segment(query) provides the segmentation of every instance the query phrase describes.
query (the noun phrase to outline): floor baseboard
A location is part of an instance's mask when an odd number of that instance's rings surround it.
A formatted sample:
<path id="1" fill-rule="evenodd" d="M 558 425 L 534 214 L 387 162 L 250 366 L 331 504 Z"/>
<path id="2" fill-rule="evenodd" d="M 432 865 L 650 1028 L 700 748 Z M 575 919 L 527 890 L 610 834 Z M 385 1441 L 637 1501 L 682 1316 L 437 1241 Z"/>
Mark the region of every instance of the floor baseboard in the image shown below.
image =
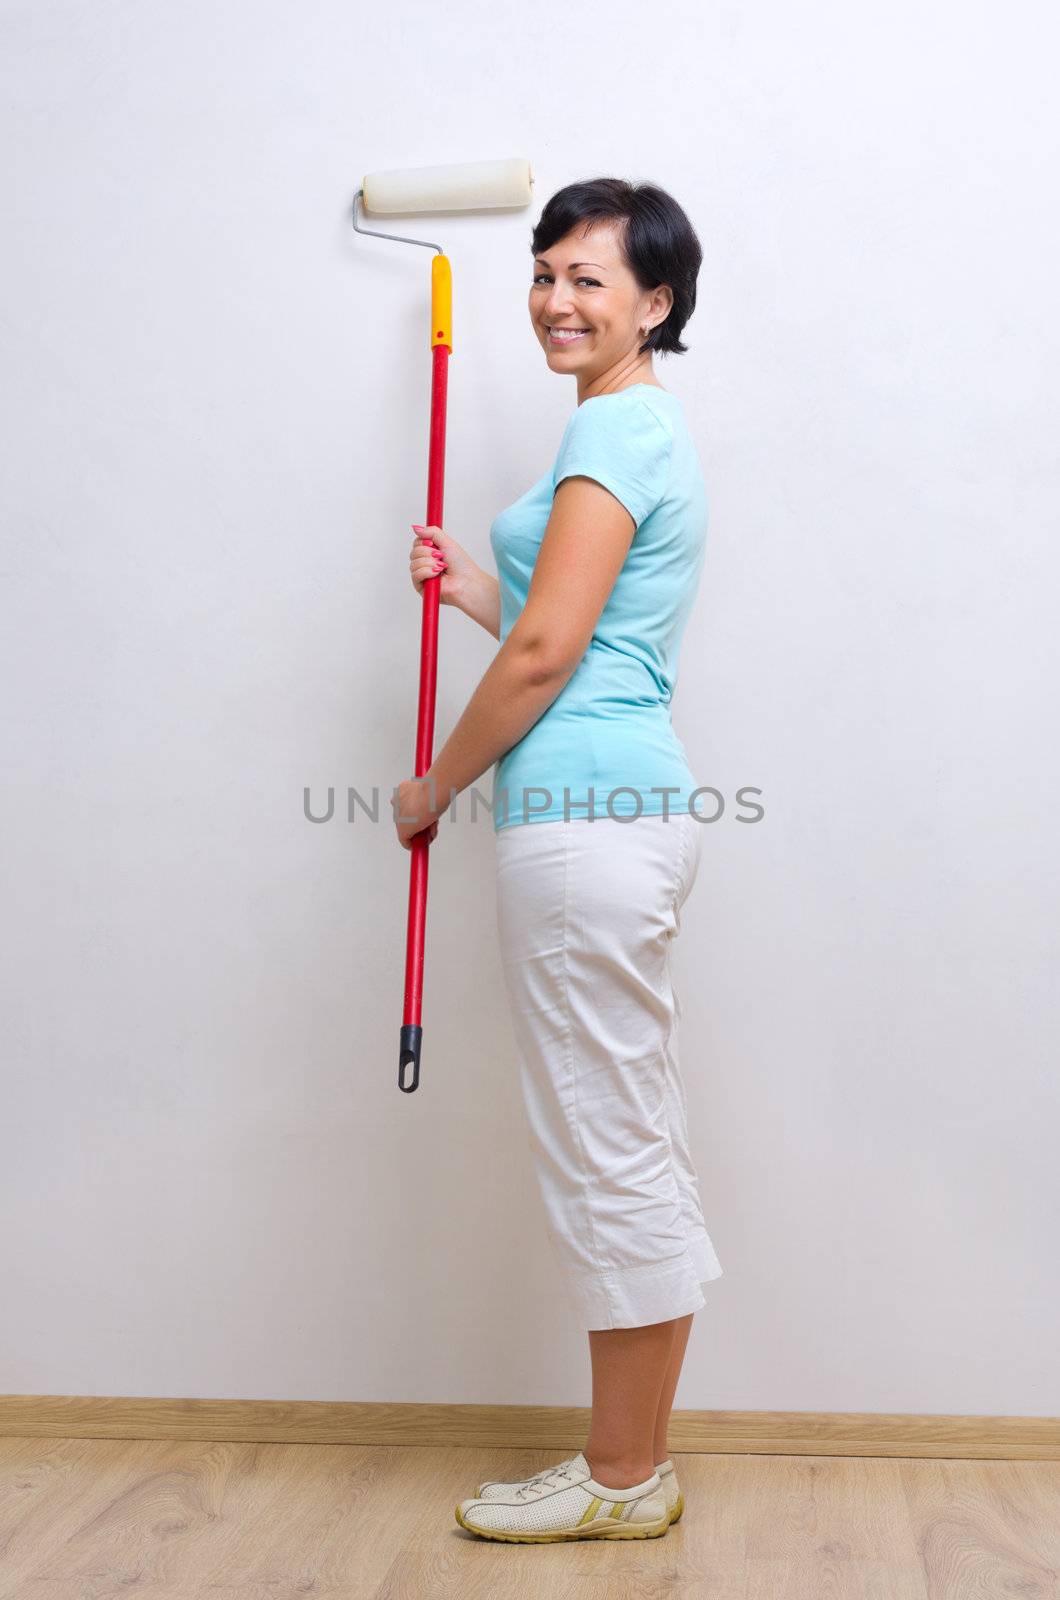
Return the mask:
<path id="1" fill-rule="evenodd" d="M 569 1451 L 583 1446 L 591 1417 L 590 1408 L 508 1405 L 37 1395 L 0 1395 L 0 1437 L 121 1438 L 296 1442 L 396 1446 L 476 1447 Z M 674 1410 L 669 1427 L 670 1454 L 770 1454 L 1032 1460 L 1060 1460 L 1060 1418 L 975 1415 L 703 1411 Z"/>

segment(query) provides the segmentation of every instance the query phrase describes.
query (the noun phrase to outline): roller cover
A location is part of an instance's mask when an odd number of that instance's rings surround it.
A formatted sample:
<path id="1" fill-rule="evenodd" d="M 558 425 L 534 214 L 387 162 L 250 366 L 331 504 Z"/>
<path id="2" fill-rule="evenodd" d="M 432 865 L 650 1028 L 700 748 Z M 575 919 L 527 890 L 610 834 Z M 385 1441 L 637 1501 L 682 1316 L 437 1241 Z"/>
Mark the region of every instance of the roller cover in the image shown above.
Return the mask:
<path id="1" fill-rule="evenodd" d="M 444 210 L 478 210 L 522 206 L 530 203 L 533 179 L 529 161 L 519 158 L 420 168 L 393 169 L 365 175 L 362 184 L 364 210 L 377 213 L 426 212 Z"/>

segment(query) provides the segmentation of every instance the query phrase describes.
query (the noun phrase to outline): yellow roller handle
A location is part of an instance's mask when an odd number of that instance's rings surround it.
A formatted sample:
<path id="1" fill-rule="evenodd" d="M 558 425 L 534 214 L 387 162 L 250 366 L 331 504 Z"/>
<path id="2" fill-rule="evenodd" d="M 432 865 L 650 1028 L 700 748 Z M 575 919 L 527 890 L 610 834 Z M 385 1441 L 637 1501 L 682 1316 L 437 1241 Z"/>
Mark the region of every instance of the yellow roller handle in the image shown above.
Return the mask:
<path id="1" fill-rule="evenodd" d="M 450 260 L 443 254 L 436 252 L 432 259 L 432 325 L 431 348 L 441 345 L 447 346 L 452 354 L 452 281 Z"/>

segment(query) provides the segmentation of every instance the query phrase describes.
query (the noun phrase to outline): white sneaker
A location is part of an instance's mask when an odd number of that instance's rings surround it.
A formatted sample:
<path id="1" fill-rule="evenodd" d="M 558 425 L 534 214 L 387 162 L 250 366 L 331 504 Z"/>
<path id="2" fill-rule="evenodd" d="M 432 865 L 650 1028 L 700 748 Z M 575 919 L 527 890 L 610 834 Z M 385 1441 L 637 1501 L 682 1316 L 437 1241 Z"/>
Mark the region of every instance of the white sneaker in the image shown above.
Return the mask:
<path id="1" fill-rule="evenodd" d="M 579 1457 L 573 1456 L 553 1467 L 545 1469 L 529 1478 L 521 1480 L 488 1480 L 478 1485 L 475 1493 L 478 1498 L 490 1500 L 506 1497 L 525 1483 L 538 1482 L 549 1474 L 571 1466 Z M 680 1519 L 684 1508 L 684 1501 L 679 1485 L 674 1464 L 670 1457 L 665 1462 L 656 1464 L 655 1470 L 661 1480 L 666 1499 L 669 1520 L 671 1524 Z"/>
<path id="2" fill-rule="evenodd" d="M 624 1488 L 607 1487 L 594 1480 L 584 1455 L 580 1453 L 569 1460 L 521 1482 L 503 1486 L 496 1482 L 487 1486 L 496 1491 L 489 1497 L 480 1496 L 462 1501 L 455 1509 L 456 1522 L 469 1531 L 484 1537 L 511 1542 L 552 1542 L 588 1538 L 648 1538 L 665 1534 L 671 1521 L 660 1476 L 656 1471 L 642 1483 Z"/>

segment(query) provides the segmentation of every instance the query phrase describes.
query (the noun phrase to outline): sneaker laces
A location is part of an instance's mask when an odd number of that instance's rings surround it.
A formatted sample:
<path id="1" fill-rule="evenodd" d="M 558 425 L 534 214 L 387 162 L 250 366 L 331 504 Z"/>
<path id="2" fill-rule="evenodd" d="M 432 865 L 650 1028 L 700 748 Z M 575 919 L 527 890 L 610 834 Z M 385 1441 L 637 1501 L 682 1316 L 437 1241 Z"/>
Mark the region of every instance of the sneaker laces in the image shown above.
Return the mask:
<path id="1" fill-rule="evenodd" d="M 566 1478 L 568 1482 L 572 1481 L 571 1470 L 573 1458 L 555 1467 L 545 1469 L 522 1483 L 515 1493 L 515 1498 L 523 1499 L 528 1491 L 536 1492 L 547 1487 L 554 1487 L 550 1480 L 555 1479 L 558 1487 L 559 1480 Z"/>

